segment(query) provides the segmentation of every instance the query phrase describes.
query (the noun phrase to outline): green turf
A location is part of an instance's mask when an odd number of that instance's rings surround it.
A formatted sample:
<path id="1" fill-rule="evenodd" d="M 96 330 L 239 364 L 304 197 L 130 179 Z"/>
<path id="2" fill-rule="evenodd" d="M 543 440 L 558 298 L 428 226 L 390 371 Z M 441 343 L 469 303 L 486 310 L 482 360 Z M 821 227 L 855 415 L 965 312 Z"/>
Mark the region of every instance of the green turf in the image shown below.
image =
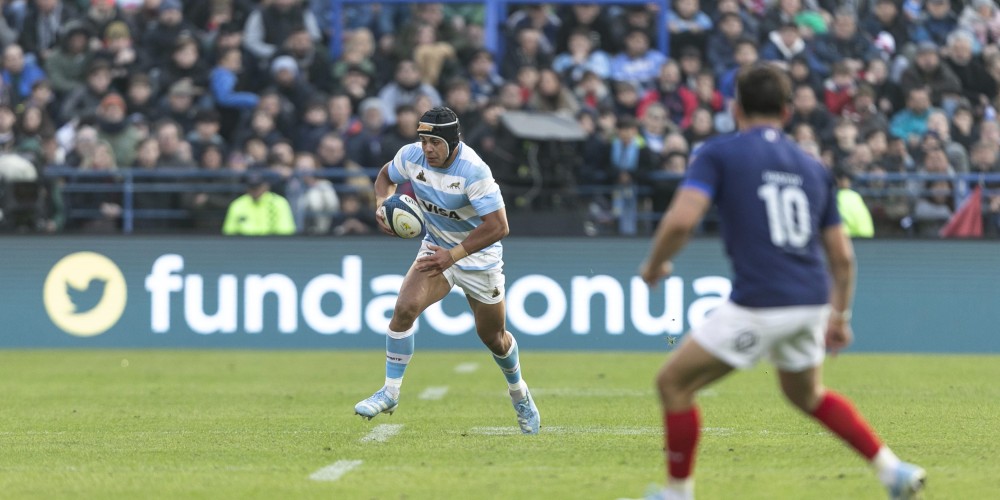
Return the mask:
<path id="1" fill-rule="evenodd" d="M 650 380 L 664 357 L 658 354 L 525 352 L 521 361 L 543 416 L 542 434 L 534 437 L 512 434 L 516 426 L 503 379 L 485 350 L 470 352 L 417 352 L 406 378 L 401 406 L 395 415 L 364 421 L 353 415 L 352 405 L 382 384 L 382 352 L 82 351 L 4 351 L 0 359 L 0 498 L 490 498 L 557 499 L 641 496 L 648 484 L 663 481 L 660 419 Z M 929 470 L 929 498 L 994 499 L 1000 489 L 1000 383 L 1000 361 L 997 357 L 847 355 L 827 362 L 827 382 L 852 398 L 901 457 L 917 460 Z M 764 365 L 713 387 L 701 400 L 705 428 L 697 470 L 699 499 L 875 499 L 884 496 L 872 474 L 853 453 L 781 402 L 768 367 Z M 311 481 L 311 473 L 340 460 L 362 460 L 362 464 L 335 482 Z M 377 424 L 404 424 L 400 432 L 384 443 L 360 443 Z M 442 400 L 421 400 L 416 396 L 431 385 L 450 388 Z M 455 374 L 456 364 L 478 362 L 477 372 Z"/>

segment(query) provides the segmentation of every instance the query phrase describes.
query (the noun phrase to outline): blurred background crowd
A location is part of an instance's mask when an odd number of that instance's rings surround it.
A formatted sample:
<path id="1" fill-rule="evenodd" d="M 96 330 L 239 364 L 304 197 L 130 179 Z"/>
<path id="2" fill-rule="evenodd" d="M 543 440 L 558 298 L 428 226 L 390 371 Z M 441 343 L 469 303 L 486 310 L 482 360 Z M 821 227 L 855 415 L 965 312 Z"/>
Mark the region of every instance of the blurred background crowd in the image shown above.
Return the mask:
<path id="1" fill-rule="evenodd" d="M 731 113 L 737 71 L 764 60 L 788 70 L 795 93 L 787 133 L 830 168 L 873 221 L 855 235 L 935 236 L 974 199 L 974 223 L 963 235 L 996 235 L 1000 216 L 1000 125 L 997 121 L 1000 71 L 1000 7 L 992 0 L 673 0 L 665 11 L 656 4 L 507 4 L 499 48 L 487 49 L 483 3 L 345 3 L 338 27 L 332 24 L 329 0 L 4 0 L 0 24 L 0 180 L 0 224 L 5 230 L 41 232 L 195 232 L 239 234 L 364 234 L 374 230 L 371 183 L 375 173 L 401 146 L 417 140 L 417 119 L 427 109 L 444 103 L 459 114 L 465 139 L 493 169 L 512 214 L 547 234 L 560 227 L 573 234 L 646 234 L 667 205 L 690 157 L 707 138 L 735 129 Z M 540 114 L 553 119 L 548 126 L 575 132 L 575 140 L 552 140 L 529 119 Z M 666 21 L 669 49 L 661 53 L 659 22 Z M 339 54 L 329 49 L 337 36 Z M 554 225 L 547 216 L 570 222 Z"/>

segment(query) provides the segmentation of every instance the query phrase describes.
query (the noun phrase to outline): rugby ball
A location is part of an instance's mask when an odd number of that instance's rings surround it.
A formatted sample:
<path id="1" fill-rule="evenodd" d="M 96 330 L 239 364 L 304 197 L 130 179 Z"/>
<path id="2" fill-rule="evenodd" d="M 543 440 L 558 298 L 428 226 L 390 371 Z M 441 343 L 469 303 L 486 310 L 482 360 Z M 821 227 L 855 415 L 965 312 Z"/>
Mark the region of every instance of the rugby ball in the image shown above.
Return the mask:
<path id="1" fill-rule="evenodd" d="M 425 222 L 423 213 L 417 202 L 409 196 L 404 194 L 396 194 L 386 199 L 379 209 L 384 217 L 387 224 L 398 237 L 405 238 L 413 238 L 423 234 Z"/>

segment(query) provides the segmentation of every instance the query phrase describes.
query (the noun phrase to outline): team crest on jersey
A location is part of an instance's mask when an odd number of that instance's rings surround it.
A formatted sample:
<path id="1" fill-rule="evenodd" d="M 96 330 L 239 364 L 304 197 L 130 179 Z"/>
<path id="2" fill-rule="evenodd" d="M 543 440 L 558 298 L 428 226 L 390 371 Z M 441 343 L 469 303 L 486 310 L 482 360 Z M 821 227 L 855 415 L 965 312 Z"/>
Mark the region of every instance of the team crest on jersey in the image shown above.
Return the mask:
<path id="1" fill-rule="evenodd" d="M 448 188 L 455 189 L 460 189 L 460 182 L 454 182 L 448 185 Z"/>
<path id="2" fill-rule="evenodd" d="M 456 211 L 443 208 L 436 205 L 425 200 L 420 200 L 421 205 L 426 212 L 449 218 L 455 220 L 462 220 Z"/>
<path id="3" fill-rule="evenodd" d="M 421 181 L 426 182 L 426 179 L 423 170 L 422 169 L 416 177 L 417 180 Z"/>

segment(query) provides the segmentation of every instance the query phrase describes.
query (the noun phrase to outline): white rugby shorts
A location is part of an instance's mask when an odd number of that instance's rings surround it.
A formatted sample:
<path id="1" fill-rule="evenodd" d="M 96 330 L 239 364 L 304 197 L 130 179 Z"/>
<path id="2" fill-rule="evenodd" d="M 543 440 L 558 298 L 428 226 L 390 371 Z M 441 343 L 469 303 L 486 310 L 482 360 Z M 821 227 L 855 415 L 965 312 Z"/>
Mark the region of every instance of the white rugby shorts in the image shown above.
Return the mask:
<path id="1" fill-rule="evenodd" d="M 453 265 L 444 271 L 443 275 L 451 286 L 459 286 L 465 294 L 479 302 L 486 304 L 497 304 L 505 299 L 505 277 L 503 273 L 503 264 L 501 260 L 496 267 L 484 270 L 462 270 L 457 265 Z M 416 258 L 434 254 L 428 247 L 429 242 L 423 241 Z"/>
<path id="2" fill-rule="evenodd" d="M 775 367 L 783 371 L 798 372 L 821 364 L 825 356 L 825 340 L 826 326 L 830 310 L 828 305 L 811 305 L 763 308 L 749 308 L 727 301 L 713 310 L 702 324 L 691 331 L 692 338 L 715 357 L 736 368 L 747 369 L 755 365 L 765 355 Z"/>

